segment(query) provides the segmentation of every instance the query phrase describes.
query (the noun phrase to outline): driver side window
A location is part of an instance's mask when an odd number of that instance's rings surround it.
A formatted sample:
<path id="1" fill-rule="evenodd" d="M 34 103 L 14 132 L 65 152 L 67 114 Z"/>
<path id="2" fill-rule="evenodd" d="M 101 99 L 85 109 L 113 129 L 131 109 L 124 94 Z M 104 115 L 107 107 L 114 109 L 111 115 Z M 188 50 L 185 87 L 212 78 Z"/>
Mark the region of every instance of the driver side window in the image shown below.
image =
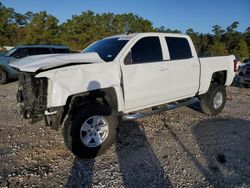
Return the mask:
<path id="1" fill-rule="evenodd" d="M 162 52 L 159 37 L 145 37 L 141 39 L 132 47 L 131 52 L 133 53 L 131 54 L 132 60 L 132 64 L 143 63 L 147 63 L 158 62 L 163 60 Z"/>
<path id="2" fill-rule="evenodd" d="M 28 56 L 28 49 L 26 48 L 21 48 L 19 49 L 15 52 L 15 53 L 13 57 L 16 58 L 22 58 Z"/>

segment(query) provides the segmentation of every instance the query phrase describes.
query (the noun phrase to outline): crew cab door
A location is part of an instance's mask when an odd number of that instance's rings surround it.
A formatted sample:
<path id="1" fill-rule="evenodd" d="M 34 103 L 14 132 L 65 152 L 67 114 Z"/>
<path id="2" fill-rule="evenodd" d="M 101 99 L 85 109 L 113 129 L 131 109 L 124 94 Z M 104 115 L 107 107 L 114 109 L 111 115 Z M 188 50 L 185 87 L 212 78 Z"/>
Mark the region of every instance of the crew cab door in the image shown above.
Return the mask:
<path id="1" fill-rule="evenodd" d="M 139 38 L 136 43 L 129 48 L 130 50 L 121 66 L 122 70 L 123 86 L 124 90 L 125 106 L 125 111 L 127 112 L 147 107 L 153 104 L 159 103 L 166 98 L 167 91 L 167 87 L 165 84 L 167 81 L 167 71 L 166 62 L 163 61 L 163 57 L 161 45 L 162 42 L 158 36 L 152 36 L 148 37 Z"/>
<path id="2" fill-rule="evenodd" d="M 168 75 L 169 75 L 168 80 L 166 83 L 168 90 L 167 100 L 172 101 L 181 99 L 194 96 L 197 93 L 199 85 L 200 66 L 198 58 L 196 52 L 192 43 L 191 39 L 187 38 L 179 37 L 171 37 L 165 36 L 165 46 L 167 43 L 167 47 L 169 54 L 169 58 L 171 58 L 167 61 Z"/>

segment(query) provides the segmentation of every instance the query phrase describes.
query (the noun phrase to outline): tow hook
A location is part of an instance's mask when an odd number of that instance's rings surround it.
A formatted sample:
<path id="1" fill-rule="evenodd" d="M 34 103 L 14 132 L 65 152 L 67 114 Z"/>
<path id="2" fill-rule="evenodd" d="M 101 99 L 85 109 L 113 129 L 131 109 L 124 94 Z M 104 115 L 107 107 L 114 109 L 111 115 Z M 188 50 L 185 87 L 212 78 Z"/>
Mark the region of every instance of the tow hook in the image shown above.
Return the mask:
<path id="1" fill-rule="evenodd" d="M 23 117 L 26 119 L 32 118 L 31 117 L 31 112 L 28 110 L 27 110 L 23 113 Z"/>
<path id="2" fill-rule="evenodd" d="M 49 112 L 47 109 L 44 113 L 46 116 L 51 115 L 53 115 L 57 113 L 57 111 L 55 111 Z"/>

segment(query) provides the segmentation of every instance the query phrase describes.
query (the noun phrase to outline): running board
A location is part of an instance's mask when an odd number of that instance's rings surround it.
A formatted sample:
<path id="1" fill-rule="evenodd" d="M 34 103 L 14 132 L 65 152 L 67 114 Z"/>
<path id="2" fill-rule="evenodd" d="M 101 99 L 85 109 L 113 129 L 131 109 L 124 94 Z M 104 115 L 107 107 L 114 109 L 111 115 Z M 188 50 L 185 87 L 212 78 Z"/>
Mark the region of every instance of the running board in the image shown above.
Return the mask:
<path id="1" fill-rule="evenodd" d="M 191 99 L 183 101 L 184 102 L 177 102 L 169 104 L 161 105 L 157 108 L 158 107 L 152 107 L 156 110 L 152 110 L 151 112 L 140 113 L 128 114 L 123 115 L 122 118 L 125 121 L 133 120 L 142 118 L 150 116 L 158 113 L 167 111 L 171 110 L 184 106 L 190 105 L 200 100 L 196 97 Z M 163 106 L 165 107 L 160 107 Z"/>

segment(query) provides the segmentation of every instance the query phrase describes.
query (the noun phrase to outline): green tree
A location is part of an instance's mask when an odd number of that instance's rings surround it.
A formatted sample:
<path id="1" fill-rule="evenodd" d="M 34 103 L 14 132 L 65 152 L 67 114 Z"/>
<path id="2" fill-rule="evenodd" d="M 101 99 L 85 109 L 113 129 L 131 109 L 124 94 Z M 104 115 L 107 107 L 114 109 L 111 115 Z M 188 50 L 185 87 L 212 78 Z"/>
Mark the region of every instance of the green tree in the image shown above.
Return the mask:
<path id="1" fill-rule="evenodd" d="M 44 44 L 61 43 L 66 45 L 75 50 L 81 50 L 93 42 L 107 36 L 124 33 L 126 29 L 132 32 L 149 32 L 153 31 L 171 33 L 182 33 L 179 30 L 167 28 L 164 25 L 158 28 L 154 28 L 151 21 L 137 15 L 131 13 L 125 14 L 117 14 L 109 13 L 97 14 L 92 11 L 83 12 L 79 15 L 75 15 L 73 16 L 65 22 L 59 25 L 57 18 L 46 13 L 46 11 L 36 13 L 28 12 L 24 14 L 17 13 L 14 9 L 5 7 L 0 1 L 0 46 L 5 45 L 13 45 L 25 43 L 36 44 Z M 242 33 L 237 31 L 240 22 L 235 21 L 225 29 L 218 25 L 214 25 L 212 28 L 212 33 L 205 34 L 196 32 L 191 28 L 186 31 L 186 34 L 190 36 L 192 39 L 196 48 L 198 55 L 221 55 L 234 54 L 241 58 L 247 58 L 250 54 L 250 26 Z"/>
<path id="2" fill-rule="evenodd" d="M 14 35 L 15 37 L 15 30 L 16 28 L 14 20 L 14 10 L 10 8 L 6 8 L 0 1 L 0 46 L 7 45 L 12 45 L 14 41 L 13 38 Z"/>
<path id="3" fill-rule="evenodd" d="M 228 34 L 229 33 L 235 33 L 237 28 L 238 28 L 239 22 L 238 21 L 234 21 L 231 25 L 226 28 Z"/>
<path id="4" fill-rule="evenodd" d="M 215 26 L 212 26 L 212 32 L 213 32 L 215 36 L 221 37 L 222 35 L 222 34 L 226 31 L 222 29 L 221 26 L 217 25 L 213 25 Z"/>
<path id="5" fill-rule="evenodd" d="M 216 42 L 214 43 L 208 47 L 208 54 L 213 56 L 226 55 L 228 54 L 228 51 L 227 51 L 225 43 L 221 42 Z"/>
<path id="6" fill-rule="evenodd" d="M 41 12 L 34 14 L 29 24 L 27 25 L 26 30 L 26 34 L 25 38 L 23 42 L 30 44 L 48 44 L 59 43 L 60 41 L 58 37 L 59 37 L 59 32 L 58 21 L 54 16 L 50 15 L 47 14 L 46 11 L 42 11 L 44 12 Z"/>
<path id="7" fill-rule="evenodd" d="M 132 14 L 120 14 L 116 15 L 112 13 L 96 14 L 91 11 L 82 12 L 82 14 L 77 16 L 72 16 L 72 18 L 67 20 L 67 22 L 61 25 L 61 41 L 75 50 L 81 50 L 93 42 L 104 37 L 116 34 L 120 34 L 125 32 L 125 27 L 129 28 L 130 31 L 135 32 L 144 32 L 153 31 L 153 27 L 151 22 L 136 15 Z"/>
<path id="8" fill-rule="evenodd" d="M 61 29 L 61 41 L 65 44 L 69 46 L 73 49 L 76 50 L 80 50 L 82 49 L 93 41 L 101 35 L 101 31 L 100 34 L 98 30 L 97 31 L 98 24 L 96 21 L 94 12 L 90 11 L 87 11 L 78 16 L 72 16 L 72 18 L 67 20 L 67 22 L 62 24 Z"/>
<path id="9" fill-rule="evenodd" d="M 233 53 L 234 55 L 242 60 L 249 57 L 249 53 L 247 43 L 242 39 L 241 38 L 234 49 Z"/>
<path id="10" fill-rule="evenodd" d="M 186 34 L 190 36 L 193 42 L 196 49 L 198 55 L 201 56 L 206 55 L 207 53 L 207 49 L 209 44 L 209 40 L 207 35 L 196 32 L 191 28 L 186 31 Z"/>
<path id="11" fill-rule="evenodd" d="M 250 58 L 250 27 L 248 27 L 245 31 L 243 35 L 244 39 L 247 44 L 248 48 L 248 58 Z"/>
<path id="12" fill-rule="evenodd" d="M 237 29 L 239 24 L 240 23 L 236 21 L 231 24 L 231 25 L 226 28 L 226 31 L 222 37 L 221 41 L 225 43 L 226 45 L 226 47 L 229 53 L 233 53 L 235 48 L 236 48 L 237 45 L 242 36 L 241 37 L 241 33 L 237 31 Z"/>
<path id="13" fill-rule="evenodd" d="M 225 32 L 226 31 L 222 29 L 221 26 L 217 25 L 213 25 L 215 26 L 212 26 L 212 31 L 214 34 L 212 41 L 215 43 L 221 42 L 222 37 Z"/>
<path id="14" fill-rule="evenodd" d="M 153 31 L 158 32 L 171 33 L 177 33 L 181 34 L 182 32 L 180 30 L 174 29 L 176 30 L 171 30 L 171 29 L 164 27 L 166 26 L 162 26 L 158 28 L 153 29 L 155 30 Z"/>

